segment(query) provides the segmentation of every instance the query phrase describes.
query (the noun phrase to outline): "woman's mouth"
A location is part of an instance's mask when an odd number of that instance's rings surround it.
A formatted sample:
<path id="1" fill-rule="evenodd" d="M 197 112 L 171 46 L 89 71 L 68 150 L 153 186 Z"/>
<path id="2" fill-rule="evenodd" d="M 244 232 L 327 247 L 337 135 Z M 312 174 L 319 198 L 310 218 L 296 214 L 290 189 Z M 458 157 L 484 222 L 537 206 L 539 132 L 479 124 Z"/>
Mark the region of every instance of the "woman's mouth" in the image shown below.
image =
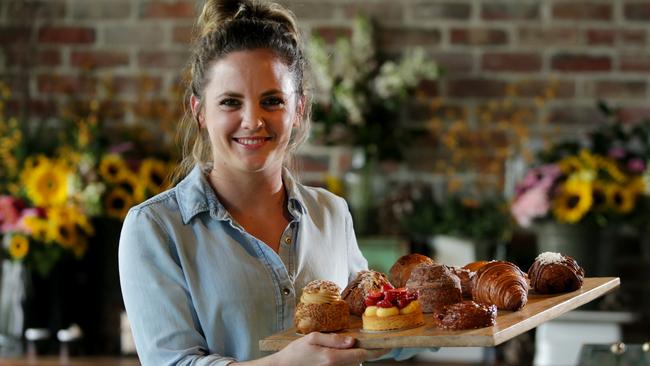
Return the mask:
<path id="1" fill-rule="evenodd" d="M 272 138 L 270 137 L 236 137 L 232 139 L 237 143 L 245 147 L 246 148 L 257 148 L 262 146 L 265 142 L 270 140 Z"/>

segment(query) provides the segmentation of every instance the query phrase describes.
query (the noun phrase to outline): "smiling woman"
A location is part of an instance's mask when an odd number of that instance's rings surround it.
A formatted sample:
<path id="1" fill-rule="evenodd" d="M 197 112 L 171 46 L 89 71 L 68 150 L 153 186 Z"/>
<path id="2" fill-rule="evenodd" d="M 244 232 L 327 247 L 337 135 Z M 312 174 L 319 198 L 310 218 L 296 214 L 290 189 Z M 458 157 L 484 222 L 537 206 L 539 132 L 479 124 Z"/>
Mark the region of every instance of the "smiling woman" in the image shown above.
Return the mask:
<path id="1" fill-rule="evenodd" d="M 120 282 L 138 353 L 144 365 L 179 364 L 229 365 L 242 363 L 258 365 L 349 365 L 375 358 L 386 352 L 354 348 L 355 340 L 334 334 L 312 333 L 293 342 L 280 352 L 264 357 L 258 346 L 259 340 L 292 326 L 300 289 L 313 280 L 328 280 L 343 289 L 359 270 L 367 269 L 367 262 L 358 248 L 348 207 L 344 200 L 322 189 L 304 186 L 294 179 L 288 167 L 294 151 L 307 135 L 309 128 L 309 100 L 305 86 L 305 61 L 293 15 L 277 4 L 248 0 L 208 0 L 199 19 L 187 93 L 188 112 L 178 128 L 184 142 L 184 158 L 178 170 L 175 187 L 131 209 L 124 221 L 119 250 Z"/>

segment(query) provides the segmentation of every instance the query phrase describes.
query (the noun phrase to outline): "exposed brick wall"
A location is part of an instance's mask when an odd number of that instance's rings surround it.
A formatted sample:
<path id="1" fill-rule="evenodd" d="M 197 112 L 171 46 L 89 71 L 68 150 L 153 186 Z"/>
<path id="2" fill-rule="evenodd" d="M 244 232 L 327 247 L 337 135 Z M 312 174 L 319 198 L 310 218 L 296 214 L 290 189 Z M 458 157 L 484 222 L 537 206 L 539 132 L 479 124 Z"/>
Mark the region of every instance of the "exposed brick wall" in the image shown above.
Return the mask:
<path id="1" fill-rule="evenodd" d="M 358 14 L 370 14 L 378 24 L 378 39 L 382 51 L 393 56 L 409 47 L 420 46 L 445 69 L 445 74 L 438 83 L 423 83 L 421 93 L 427 100 L 414 103 L 406 114 L 410 126 L 424 126 L 437 112 L 426 106 L 431 98 L 440 98 L 445 108 L 464 109 L 468 120 L 478 121 L 481 110 L 493 100 L 511 99 L 514 103 L 534 109 L 528 124 L 531 130 L 565 135 L 588 128 L 603 120 L 595 108 L 595 99 L 605 98 L 614 105 L 626 107 L 625 117 L 633 121 L 650 115 L 650 2 L 627 0 L 562 1 L 558 0 L 538 1 L 505 0 L 499 1 L 460 0 L 449 1 L 427 0 L 414 1 L 376 0 L 283 0 L 283 4 L 296 12 L 305 35 L 318 34 L 331 43 L 338 37 L 350 35 L 351 18 Z M 110 76 L 113 82 L 111 99 L 132 108 L 123 114 L 126 120 L 137 120 L 136 105 L 143 97 L 160 100 L 177 84 L 188 55 L 188 42 L 200 1 L 180 0 L 3 0 L 0 4 L 0 72 L 22 96 L 28 90 L 33 112 L 51 114 L 67 92 L 76 96 L 99 97 L 106 94 L 92 78 Z M 432 166 L 412 160 L 413 169 L 431 170 Z M 141 82 L 143 74 L 154 85 L 143 92 Z M 518 84 L 516 94 L 508 92 L 513 84 Z M 553 91 L 546 91 L 553 80 Z"/>

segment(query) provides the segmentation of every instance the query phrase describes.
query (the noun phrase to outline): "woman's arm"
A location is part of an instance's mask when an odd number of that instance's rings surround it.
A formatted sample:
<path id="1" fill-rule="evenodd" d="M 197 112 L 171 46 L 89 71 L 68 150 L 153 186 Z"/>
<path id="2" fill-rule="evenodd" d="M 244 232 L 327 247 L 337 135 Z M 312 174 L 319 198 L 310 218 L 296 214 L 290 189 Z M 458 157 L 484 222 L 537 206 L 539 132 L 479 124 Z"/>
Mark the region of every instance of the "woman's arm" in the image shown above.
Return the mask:
<path id="1" fill-rule="evenodd" d="M 175 245 L 157 217 L 146 208 L 133 210 L 128 214 L 123 225 L 119 247 L 119 263 L 120 281 L 125 305 L 131 325 L 139 357 L 143 365 L 225 365 L 232 363 L 235 359 L 209 353 L 209 349 L 198 322 L 192 299 L 175 251 Z"/>

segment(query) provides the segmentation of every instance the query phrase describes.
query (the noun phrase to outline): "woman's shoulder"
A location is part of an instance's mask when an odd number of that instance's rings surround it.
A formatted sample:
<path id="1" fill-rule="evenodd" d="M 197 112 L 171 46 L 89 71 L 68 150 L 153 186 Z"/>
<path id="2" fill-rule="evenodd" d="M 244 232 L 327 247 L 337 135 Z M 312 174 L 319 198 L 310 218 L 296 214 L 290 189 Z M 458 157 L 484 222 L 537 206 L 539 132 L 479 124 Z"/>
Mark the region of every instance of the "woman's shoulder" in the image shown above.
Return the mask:
<path id="1" fill-rule="evenodd" d="M 301 201 L 307 206 L 314 205 L 321 207 L 330 207 L 336 209 L 343 209 L 348 210 L 347 202 L 341 197 L 331 192 L 324 188 L 315 186 L 310 186 L 301 184 L 297 184 L 297 192 Z"/>
<path id="2" fill-rule="evenodd" d="M 176 187 L 173 187 L 156 195 L 151 197 L 144 201 L 130 208 L 129 213 L 130 216 L 136 215 L 137 216 L 152 216 L 159 217 L 178 215 L 179 207 L 177 196 Z"/>

